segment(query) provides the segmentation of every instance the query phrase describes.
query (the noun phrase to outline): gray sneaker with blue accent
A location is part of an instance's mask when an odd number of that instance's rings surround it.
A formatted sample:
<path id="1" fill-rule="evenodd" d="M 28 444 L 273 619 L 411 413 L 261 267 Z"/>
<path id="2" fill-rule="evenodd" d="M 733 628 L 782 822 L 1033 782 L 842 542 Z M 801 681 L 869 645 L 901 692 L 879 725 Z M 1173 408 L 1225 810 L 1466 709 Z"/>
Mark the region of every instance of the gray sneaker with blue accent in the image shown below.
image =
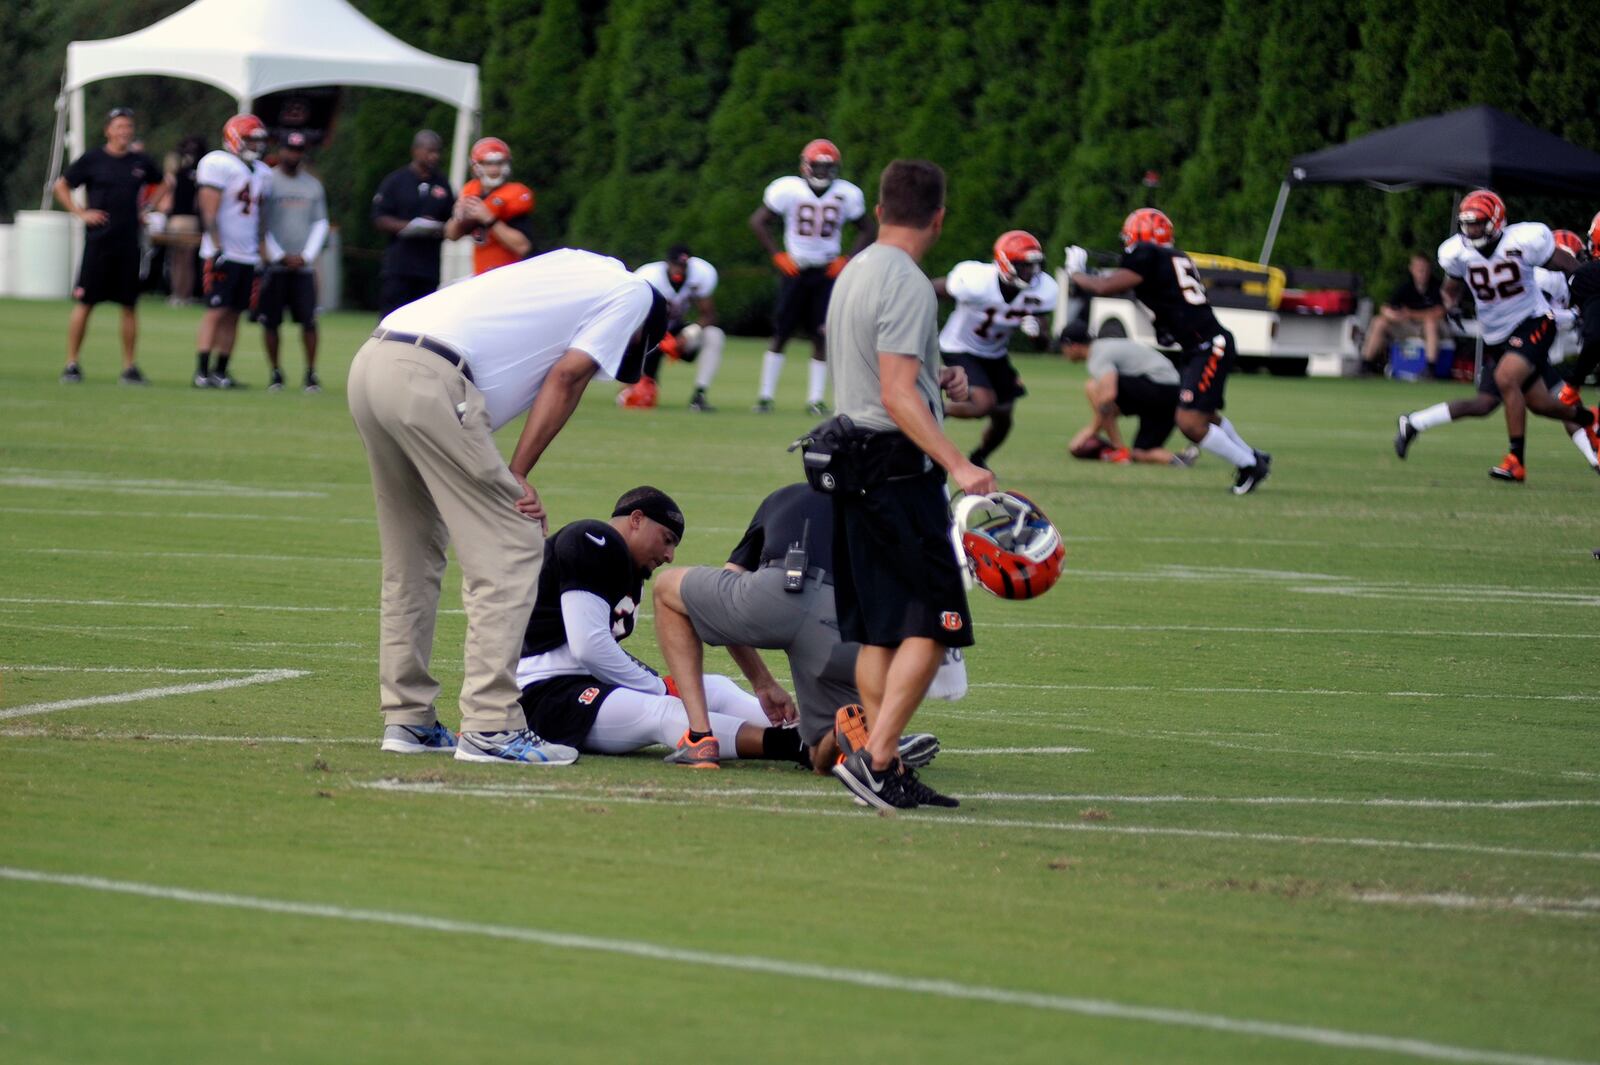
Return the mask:
<path id="1" fill-rule="evenodd" d="M 496 763 L 517 763 L 531 765 L 568 765 L 578 761 L 578 749 L 545 740 L 530 729 L 521 729 L 495 732 L 463 732 L 458 735 L 454 756 L 457 761 Z"/>
<path id="2" fill-rule="evenodd" d="M 405 754 L 442 753 L 451 755 L 456 747 L 456 735 L 449 729 L 437 721 L 430 726 L 418 726 L 391 724 L 385 727 L 381 749 L 387 752 Z"/>

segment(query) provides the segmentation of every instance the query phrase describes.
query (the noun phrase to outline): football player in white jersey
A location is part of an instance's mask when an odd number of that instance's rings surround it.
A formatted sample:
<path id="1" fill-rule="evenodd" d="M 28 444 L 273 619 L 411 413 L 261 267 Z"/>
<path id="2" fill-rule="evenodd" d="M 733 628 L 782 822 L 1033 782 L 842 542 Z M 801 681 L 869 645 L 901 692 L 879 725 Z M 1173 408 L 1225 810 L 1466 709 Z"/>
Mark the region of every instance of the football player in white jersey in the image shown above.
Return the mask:
<path id="1" fill-rule="evenodd" d="M 808 413 L 827 413 L 824 399 L 827 375 L 824 327 L 833 281 L 850 257 L 874 241 L 877 226 L 867 211 L 861 188 L 839 177 L 840 153 L 831 141 L 816 138 L 802 150 L 799 174 L 777 178 L 765 188 L 762 205 L 750 216 L 749 224 L 781 274 L 771 345 L 764 357 L 756 412 L 770 413 L 784 361 L 784 346 L 795 332 L 807 332 L 814 342 L 808 385 Z M 857 225 L 856 239 L 849 255 L 841 255 L 843 226 L 851 221 Z M 780 220 L 783 227 L 783 249 L 779 248 L 771 232 L 772 222 Z"/>
<path id="2" fill-rule="evenodd" d="M 252 305 L 264 238 L 262 203 L 270 184 L 270 171 L 261 160 L 267 141 L 267 129 L 255 115 L 241 114 L 229 119 L 222 130 L 225 147 L 204 155 L 197 166 L 198 202 L 203 228 L 201 255 L 205 265 L 203 295 L 206 308 L 197 333 L 197 363 L 194 388 L 235 388 L 228 366 L 241 312 Z"/>
<path id="3" fill-rule="evenodd" d="M 658 375 L 662 354 L 675 361 L 697 363 L 695 386 L 688 408 L 705 413 L 714 410 L 706 397 L 719 367 L 726 339 L 724 331 L 718 326 L 715 304 L 712 297 L 718 283 L 718 272 L 708 261 L 693 255 L 685 244 L 677 244 L 668 249 L 665 259 L 640 266 L 635 273 L 650 283 L 668 303 L 669 329 L 658 350 L 646 361 L 640 381 L 619 391 L 618 404 L 627 408 L 654 408 L 658 399 Z M 696 321 L 688 321 L 692 311 Z"/>
<path id="4" fill-rule="evenodd" d="M 1539 223 L 1506 224 L 1505 205 L 1494 192 L 1480 189 L 1465 195 L 1458 211 L 1458 231 L 1440 245 L 1438 259 L 1448 277 L 1443 290 L 1447 307 L 1454 307 L 1470 287 L 1485 348 L 1478 379 L 1478 395 L 1470 400 L 1441 403 L 1400 417 L 1395 442 L 1396 454 L 1403 459 L 1418 433 L 1463 417 L 1487 415 L 1504 402 L 1509 442 L 1508 455 L 1488 472 L 1493 479 L 1521 483 L 1525 478 L 1524 442 L 1527 410 L 1564 422 L 1571 431 L 1584 430 L 1591 449 L 1597 442 L 1593 432 L 1597 412 L 1558 402 L 1551 390 L 1560 385 L 1560 376 L 1550 365 L 1549 352 L 1556 335 L 1556 322 L 1534 272 L 1539 266 L 1570 273 L 1577 265 L 1570 252 L 1557 246 L 1549 227 Z"/>
<path id="5" fill-rule="evenodd" d="M 983 467 L 1008 436 L 1013 424 L 1014 402 L 1027 393 L 1008 355 L 1008 342 L 1017 330 L 1042 345 L 1048 341 L 1048 328 L 1040 320 L 1054 310 L 1058 296 L 1058 283 L 1043 269 L 1044 255 L 1040 241 L 1024 230 L 1010 230 L 996 240 L 991 261 L 960 261 L 947 276 L 932 281 L 936 294 L 956 302 L 938 338 L 944 364 L 963 368 L 969 382 L 969 397 L 945 404 L 946 417 L 990 419 L 980 444 L 968 458 Z"/>

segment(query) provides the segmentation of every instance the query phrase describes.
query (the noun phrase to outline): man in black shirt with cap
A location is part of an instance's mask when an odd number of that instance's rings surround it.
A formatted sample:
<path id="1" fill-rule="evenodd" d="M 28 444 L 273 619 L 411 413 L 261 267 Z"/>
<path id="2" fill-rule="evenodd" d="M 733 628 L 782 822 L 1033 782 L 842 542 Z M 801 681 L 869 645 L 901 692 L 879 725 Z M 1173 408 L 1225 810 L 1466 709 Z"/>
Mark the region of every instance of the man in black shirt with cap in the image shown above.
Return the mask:
<path id="1" fill-rule="evenodd" d="M 437 289 L 440 281 L 440 254 L 445 224 L 451 216 L 455 199 L 447 179 L 438 169 L 442 150 L 442 139 L 432 130 L 420 130 L 413 138 L 410 164 L 389 174 L 380 185 L 371 205 L 374 227 L 391 238 L 383 256 L 380 293 L 380 317 Z"/>
<path id="2" fill-rule="evenodd" d="M 64 383 L 81 383 L 80 352 L 92 308 L 101 301 L 121 304 L 122 383 L 136 385 L 147 383 L 134 362 L 137 333 L 136 303 L 139 292 L 140 228 L 139 194 L 145 186 L 163 182 L 161 167 L 144 152 L 134 150 L 135 126 L 132 110 L 118 107 L 109 112 L 104 130 L 106 143 L 73 161 L 52 187 L 56 201 L 86 224 L 85 244 L 80 271 L 73 292 L 75 303 L 69 323 L 67 362 L 60 379 Z M 73 198 L 72 189 L 86 188 L 87 207 L 80 207 Z"/>

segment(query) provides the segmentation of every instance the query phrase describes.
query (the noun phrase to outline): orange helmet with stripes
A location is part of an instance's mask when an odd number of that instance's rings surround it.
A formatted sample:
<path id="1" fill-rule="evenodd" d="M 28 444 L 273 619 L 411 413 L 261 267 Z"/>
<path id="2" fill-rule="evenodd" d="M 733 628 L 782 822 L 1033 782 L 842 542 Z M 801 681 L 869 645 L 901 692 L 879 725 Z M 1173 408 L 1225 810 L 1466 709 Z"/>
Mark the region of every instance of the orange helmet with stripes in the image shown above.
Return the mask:
<path id="1" fill-rule="evenodd" d="M 818 138 L 807 143 L 802 151 L 800 158 L 800 173 L 810 186 L 819 193 L 826 189 L 838 176 L 841 158 L 839 150 L 832 142 L 826 139 Z"/>
<path id="2" fill-rule="evenodd" d="M 1174 228 L 1170 218 L 1161 211 L 1154 208 L 1141 208 L 1133 212 L 1126 218 L 1121 231 L 1123 245 L 1125 250 L 1131 249 L 1135 244 L 1147 242 L 1170 247 L 1174 241 Z"/>
<path id="3" fill-rule="evenodd" d="M 268 134 L 265 126 L 257 116 L 247 113 L 233 116 L 224 124 L 223 137 L 226 149 L 247 162 L 255 162 L 264 152 Z"/>
<path id="4" fill-rule="evenodd" d="M 1001 235 L 996 241 L 993 248 L 993 257 L 1003 282 L 1014 287 L 1026 287 L 1038 275 L 1044 261 L 1044 254 L 1040 242 L 1031 234 L 1022 230 L 1011 230 Z"/>
<path id="5" fill-rule="evenodd" d="M 1590 256 L 1600 259 L 1600 213 L 1596 213 L 1591 222 L 1588 232 Z"/>
<path id="6" fill-rule="evenodd" d="M 1488 189 L 1478 189 L 1467 194 L 1461 201 L 1458 211 L 1458 228 L 1465 239 L 1474 246 L 1481 249 L 1493 244 L 1498 238 L 1506 220 L 1506 209 L 1503 201 L 1498 195 Z M 1475 235 L 1468 227 L 1477 230 Z"/>
<path id="7" fill-rule="evenodd" d="M 505 183 L 511 177 L 511 151 L 505 141 L 496 137 L 484 137 L 474 143 L 470 152 L 473 173 L 483 190 L 487 192 Z"/>
<path id="8" fill-rule="evenodd" d="M 1568 251 L 1581 262 L 1588 258 L 1588 252 L 1584 240 L 1574 231 L 1564 229 L 1554 230 L 1553 236 L 1556 246 Z"/>

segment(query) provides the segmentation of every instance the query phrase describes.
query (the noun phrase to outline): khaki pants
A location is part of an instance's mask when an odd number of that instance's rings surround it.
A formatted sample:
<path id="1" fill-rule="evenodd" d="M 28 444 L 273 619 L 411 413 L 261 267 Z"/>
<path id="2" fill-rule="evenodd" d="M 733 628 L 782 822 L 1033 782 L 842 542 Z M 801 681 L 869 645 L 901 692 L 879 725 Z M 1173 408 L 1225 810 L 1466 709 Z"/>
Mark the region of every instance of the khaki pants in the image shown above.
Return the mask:
<path id="1" fill-rule="evenodd" d="M 514 673 L 534 601 L 545 541 L 539 523 L 523 517 L 513 506 L 523 490 L 493 443 L 482 394 L 451 364 L 430 350 L 371 338 L 355 356 L 348 382 L 348 404 L 367 452 L 373 480 L 382 557 L 381 625 L 379 659 L 380 703 L 387 724 L 429 725 L 438 718 L 434 703 L 440 688 L 429 670 L 446 545 L 453 540 L 463 573 L 462 596 L 467 619 L 465 674 L 459 700 L 462 731 L 496 731 L 526 727 Z"/>

